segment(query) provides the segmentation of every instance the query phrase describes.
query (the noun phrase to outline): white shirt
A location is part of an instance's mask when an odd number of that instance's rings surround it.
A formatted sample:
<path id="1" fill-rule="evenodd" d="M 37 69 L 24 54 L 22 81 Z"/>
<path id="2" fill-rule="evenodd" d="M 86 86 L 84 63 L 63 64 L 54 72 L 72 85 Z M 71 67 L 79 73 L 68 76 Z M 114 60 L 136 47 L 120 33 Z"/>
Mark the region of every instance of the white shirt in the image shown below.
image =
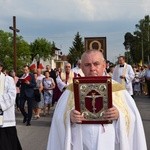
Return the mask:
<path id="1" fill-rule="evenodd" d="M 130 94 L 130 95 L 134 95 L 133 94 L 132 82 L 135 76 L 135 74 L 131 66 L 131 65 L 125 63 L 124 66 L 125 67 L 120 67 L 120 65 L 117 65 L 114 69 L 113 75 L 112 78 L 113 79 L 118 82 L 121 83 L 122 81 L 123 80 L 119 77 L 123 75 L 125 76 L 125 86 L 127 90 Z"/>
<path id="2" fill-rule="evenodd" d="M 39 75 L 41 76 L 37 76 L 37 80 L 38 80 L 42 81 L 44 77 L 45 78 L 46 77 L 42 74 Z"/>
<path id="3" fill-rule="evenodd" d="M 82 69 L 77 66 L 74 68 L 72 68 L 72 71 L 77 74 L 78 74 L 82 77 L 84 77 L 84 75 L 82 71 Z"/>
<path id="4" fill-rule="evenodd" d="M 9 127 L 14 126 L 16 125 L 15 116 L 15 109 L 14 105 L 15 107 L 16 92 L 16 88 L 15 83 L 13 78 L 9 76 L 5 76 L 4 89 L 4 93 L 2 94 L 0 94 L 0 108 L 2 109 L 3 113 L 3 124 L 2 128 L 5 127 Z"/>

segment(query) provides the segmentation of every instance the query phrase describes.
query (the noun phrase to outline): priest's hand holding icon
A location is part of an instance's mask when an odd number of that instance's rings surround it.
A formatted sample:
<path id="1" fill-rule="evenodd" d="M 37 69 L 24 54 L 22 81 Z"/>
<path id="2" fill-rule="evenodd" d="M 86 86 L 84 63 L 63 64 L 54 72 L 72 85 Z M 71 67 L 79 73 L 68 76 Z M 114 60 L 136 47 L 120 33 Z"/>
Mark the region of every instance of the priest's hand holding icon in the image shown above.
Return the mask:
<path id="1" fill-rule="evenodd" d="M 112 120 L 117 120 L 119 117 L 119 113 L 118 109 L 114 106 L 113 107 L 108 109 L 108 110 L 104 112 L 104 118 L 107 120 L 114 121 Z M 70 114 L 70 118 L 72 123 L 83 123 L 81 122 L 86 119 L 84 117 L 79 111 L 75 110 L 72 110 Z"/>
<path id="2" fill-rule="evenodd" d="M 70 118 L 72 123 L 83 123 L 81 122 L 86 119 L 84 117 L 79 111 L 75 110 L 72 110 L 70 114 Z"/>
<path id="3" fill-rule="evenodd" d="M 119 113 L 118 109 L 114 106 L 113 107 L 107 110 L 104 114 L 104 118 L 108 120 L 117 120 L 119 117 Z"/>

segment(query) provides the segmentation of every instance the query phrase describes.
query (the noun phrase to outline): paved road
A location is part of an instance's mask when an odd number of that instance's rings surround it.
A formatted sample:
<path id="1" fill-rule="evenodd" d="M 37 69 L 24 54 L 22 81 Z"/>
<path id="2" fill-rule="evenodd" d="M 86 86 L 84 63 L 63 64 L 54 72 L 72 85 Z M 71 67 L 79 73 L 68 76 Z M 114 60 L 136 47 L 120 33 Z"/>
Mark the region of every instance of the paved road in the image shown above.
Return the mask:
<path id="1" fill-rule="evenodd" d="M 137 105 L 139 109 L 142 119 L 145 131 L 146 138 L 147 142 L 148 150 L 150 150 L 150 98 L 143 96 L 136 96 L 135 99 Z"/>
<path id="2" fill-rule="evenodd" d="M 22 122 L 22 116 L 21 114 L 17 112 L 16 114 L 17 122 L 18 135 L 20 139 L 23 149 L 24 150 L 45 150 L 46 148 L 48 137 L 51 121 L 53 111 L 52 110 L 50 116 L 42 117 L 38 120 L 32 120 L 32 126 L 25 126 Z M 150 150 L 150 98 L 143 96 L 136 96 L 135 99 L 137 105 L 141 114 L 144 126 L 147 141 L 148 149 L 149 150 Z"/>
<path id="3" fill-rule="evenodd" d="M 16 115 L 17 123 L 17 128 L 18 134 L 23 150 L 46 150 L 46 147 L 49 133 L 51 121 L 52 115 L 52 111 L 51 114 L 46 116 L 47 117 L 41 117 L 40 119 L 36 120 L 32 120 L 31 123 L 33 125 L 29 126 L 26 126 L 26 125 L 22 123 L 22 118 L 23 118 L 19 111 L 18 113 L 17 111 Z"/>

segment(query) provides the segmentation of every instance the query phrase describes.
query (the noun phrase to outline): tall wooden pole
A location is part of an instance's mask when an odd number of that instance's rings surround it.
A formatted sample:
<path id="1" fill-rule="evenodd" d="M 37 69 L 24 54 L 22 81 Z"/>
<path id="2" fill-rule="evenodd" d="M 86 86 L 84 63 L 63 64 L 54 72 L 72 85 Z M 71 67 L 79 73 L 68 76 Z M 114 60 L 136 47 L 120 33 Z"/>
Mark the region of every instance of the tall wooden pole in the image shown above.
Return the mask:
<path id="1" fill-rule="evenodd" d="M 13 46 L 14 52 L 13 50 L 14 60 L 13 67 L 15 72 L 17 72 L 17 56 L 16 43 L 16 32 L 20 32 L 19 31 L 16 27 L 16 16 L 13 16 L 13 27 L 11 26 L 10 25 L 9 29 L 13 30 Z"/>

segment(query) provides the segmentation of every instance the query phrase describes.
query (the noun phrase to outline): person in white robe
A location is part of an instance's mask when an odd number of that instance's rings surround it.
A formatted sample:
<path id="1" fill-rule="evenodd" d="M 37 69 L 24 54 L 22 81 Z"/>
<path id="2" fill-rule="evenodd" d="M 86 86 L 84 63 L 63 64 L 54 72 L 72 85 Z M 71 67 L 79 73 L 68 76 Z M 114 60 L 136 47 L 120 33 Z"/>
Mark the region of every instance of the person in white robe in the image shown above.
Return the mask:
<path id="1" fill-rule="evenodd" d="M 113 73 L 112 79 L 113 79 L 118 82 L 124 86 L 125 86 L 125 87 L 130 94 L 131 95 L 133 95 L 133 91 L 132 82 L 135 77 L 135 74 L 131 66 L 132 65 L 127 64 L 125 61 L 125 57 L 123 56 L 119 56 L 118 61 L 119 64 L 117 65 L 116 66 Z"/>
<path id="2" fill-rule="evenodd" d="M 84 118 L 81 113 L 75 110 L 74 103 L 74 97 L 73 86 L 74 85 L 70 84 L 60 98 L 58 104 L 57 102 L 56 108 L 54 113 L 50 130 L 48 142 L 47 146 L 47 150 L 111 150 L 147 150 L 144 131 L 142 121 L 138 110 L 134 101 L 130 95 L 125 89 L 122 85 L 114 81 L 112 83 L 112 87 L 113 107 L 107 110 L 104 114 L 105 118 L 114 122 L 111 124 L 80 124 Z M 87 76 L 102 76 L 105 70 L 105 61 L 101 52 L 96 50 L 88 50 L 90 51 L 85 51 L 81 58 L 82 62 L 82 69 L 86 77 Z"/>
<path id="3" fill-rule="evenodd" d="M 15 114 L 15 106 L 16 92 L 16 88 L 15 83 L 13 78 L 3 73 L 2 72 L 3 65 L 0 61 L 0 150 L 22 150 L 22 148 L 17 135 L 16 125 Z"/>
<path id="4" fill-rule="evenodd" d="M 78 60 L 77 63 L 76 67 L 72 68 L 72 71 L 78 75 L 79 76 L 84 77 L 83 70 L 82 72 L 81 65 L 81 60 Z"/>
<path id="5" fill-rule="evenodd" d="M 57 85 L 60 91 L 63 92 L 69 84 L 73 82 L 73 78 L 75 77 L 75 73 L 71 70 L 71 64 L 70 63 L 66 63 L 65 66 L 64 71 L 59 74 L 56 79 Z"/>

